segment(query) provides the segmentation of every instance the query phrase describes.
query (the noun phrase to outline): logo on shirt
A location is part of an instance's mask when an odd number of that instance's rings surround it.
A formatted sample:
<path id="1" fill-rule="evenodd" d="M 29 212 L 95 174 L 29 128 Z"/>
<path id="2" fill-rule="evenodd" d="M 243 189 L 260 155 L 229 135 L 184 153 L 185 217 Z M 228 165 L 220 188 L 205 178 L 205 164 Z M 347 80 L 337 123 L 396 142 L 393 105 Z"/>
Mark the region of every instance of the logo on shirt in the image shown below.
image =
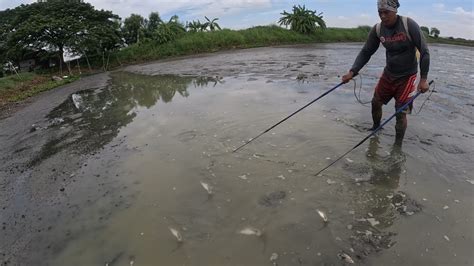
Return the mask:
<path id="1" fill-rule="evenodd" d="M 398 33 L 392 36 L 380 37 L 380 41 L 383 43 L 388 42 L 403 42 L 407 40 L 407 35 L 405 33 L 401 32 L 402 33 Z"/>

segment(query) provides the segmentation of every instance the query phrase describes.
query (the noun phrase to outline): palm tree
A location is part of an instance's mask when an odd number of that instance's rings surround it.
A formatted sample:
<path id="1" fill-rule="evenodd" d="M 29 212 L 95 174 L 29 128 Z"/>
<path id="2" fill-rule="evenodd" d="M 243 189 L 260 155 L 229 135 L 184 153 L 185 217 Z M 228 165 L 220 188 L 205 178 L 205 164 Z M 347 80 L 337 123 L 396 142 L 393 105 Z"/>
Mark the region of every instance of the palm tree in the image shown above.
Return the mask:
<path id="1" fill-rule="evenodd" d="M 285 25 L 285 27 L 290 26 L 290 29 L 304 34 L 310 34 L 316 31 L 317 28 L 325 29 L 326 25 L 322 15 L 323 13 L 316 14 L 316 10 L 313 11 L 305 8 L 305 6 L 295 5 L 293 8 L 293 12 L 289 13 L 285 11 L 281 14 L 282 16 L 279 21 L 279 25 Z"/>
<path id="2" fill-rule="evenodd" d="M 161 22 L 153 34 L 153 39 L 159 43 L 165 43 L 174 40 L 186 32 L 184 25 L 179 22 L 178 17 L 179 16 L 173 15 L 168 22 Z"/>
<path id="3" fill-rule="evenodd" d="M 207 30 L 208 27 L 210 31 L 215 31 L 216 29 L 221 30 L 221 28 L 216 21 L 219 19 L 217 18 L 215 18 L 211 20 L 206 16 L 205 15 L 205 19 L 208 21 L 201 26 L 205 29 L 203 30 Z"/>
<path id="4" fill-rule="evenodd" d="M 187 22 L 186 27 L 190 32 L 195 32 L 202 31 L 202 24 L 199 20 L 197 21 L 192 20 L 194 21 L 190 22 Z"/>

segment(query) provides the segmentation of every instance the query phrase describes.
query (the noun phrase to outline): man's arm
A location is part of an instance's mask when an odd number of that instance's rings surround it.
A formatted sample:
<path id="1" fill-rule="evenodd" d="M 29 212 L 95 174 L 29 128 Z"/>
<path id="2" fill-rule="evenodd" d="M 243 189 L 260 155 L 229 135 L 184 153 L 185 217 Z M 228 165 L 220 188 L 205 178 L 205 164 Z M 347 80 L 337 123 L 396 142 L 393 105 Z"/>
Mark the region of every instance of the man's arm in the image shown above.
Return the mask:
<path id="1" fill-rule="evenodd" d="M 412 38 L 413 43 L 420 53 L 420 70 L 421 78 L 423 79 L 427 79 L 427 76 L 429 71 L 430 61 L 430 57 L 429 50 L 427 46 L 425 38 L 423 34 L 420 29 L 419 25 L 413 20 L 409 18 L 408 20 L 408 24 L 409 32 Z"/>
<path id="2" fill-rule="evenodd" d="M 380 42 L 379 38 L 377 36 L 376 30 L 376 26 L 374 26 L 370 32 L 368 36 L 368 38 L 364 46 L 357 57 L 351 69 L 350 69 L 354 74 L 358 74 L 358 73 L 363 66 L 369 61 L 371 57 L 377 50 L 379 48 Z"/>
<path id="3" fill-rule="evenodd" d="M 342 81 L 345 83 L 349 82 L 353 77 L 357 75 L 360 70 L 369 61 L 371 57 L 377 50 L 379 48 L 380 42 L 379 38 L 377 36 L 376 30 L 376 26 L 373 26 L 369 34 L 368 38 L 364 46 L 358 55 L 353 65 L 348 73 L 342 77 Z"/>
<path id="4" fill-rule="evenodd" d="M 411 36 L 413 43 L 420 53 L 420 74 L 421 78 L 418 86 L 418 90 L 424 92 L 428 90 L 429 86 L 427 80 L 429 70 L 430 62 L 430 56 L 428 47 L 424 36 L 420 29 L 419 25 L 413 20 L 409 18 L 408 23 L 409 32 Z"/>

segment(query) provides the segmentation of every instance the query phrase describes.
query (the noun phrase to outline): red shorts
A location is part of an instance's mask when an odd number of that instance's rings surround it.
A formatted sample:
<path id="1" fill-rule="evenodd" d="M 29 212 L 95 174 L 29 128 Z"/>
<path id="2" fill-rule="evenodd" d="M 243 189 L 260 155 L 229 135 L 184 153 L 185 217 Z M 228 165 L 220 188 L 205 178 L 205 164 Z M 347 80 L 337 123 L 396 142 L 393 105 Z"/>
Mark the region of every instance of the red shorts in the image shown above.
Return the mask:
<path id="1" fill-rule="evenodd" d="M 381 77 L 375 89 L 374 97 L 377 101 L 381 102 L 386 105 L 392 98 L 395 98 L 395 108 L 398 109 L 410 100 L 412 96 L 411 94 L 415 89 L 417 74 L 412 75 L 399 78 L 393 78 L 388 75 L 384 73 Z M 412 108 L 412 105 L 410 105 L 410 112 Z"/>

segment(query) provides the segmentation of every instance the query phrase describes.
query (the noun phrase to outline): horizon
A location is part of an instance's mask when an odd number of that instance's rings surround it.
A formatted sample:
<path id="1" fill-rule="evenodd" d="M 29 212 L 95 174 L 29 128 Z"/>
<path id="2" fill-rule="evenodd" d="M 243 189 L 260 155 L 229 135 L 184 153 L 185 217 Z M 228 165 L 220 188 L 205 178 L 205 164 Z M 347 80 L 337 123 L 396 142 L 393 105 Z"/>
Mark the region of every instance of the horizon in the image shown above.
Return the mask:
<path id="1" fill-rule="evenodd" d="M 322 13 L 328 27 L 343 28 L 352 28 L 364 25 L 372 26 L 379 22 L 376 4 L 376 0 L 306 0 L 297 2 L 288 0 L 221 0 L 217 1 L 201 0 L 178 0 L 174 1 L 132 0 L 83 0 L 98 9 L 108 10 L 120 16 L 122 20 L 134 13 L 147 18 L 151 12 L 158 12 L 163 20 L 167 20 L 174 15 L 178 15 L 180 22 L 196 20 L 204 21 L 204 16 L 211 18 L 219 18 L 218 22 L 221 27 L 236 30 L 265 25 L 276 24 L 284 11 L 290 12 L 294 5 L 304 5 L 309 9 Z M 420 0 L 418 1 L 402 1 L 398 13 L 412 18 L 421 26 L 439 29 L 442 37 L 450 37 L 474 40 L 474 16 L 472 0 L 456 0 L 448 1 L 442 0 L 434 1 Z M 36 0 L 1 0 L 0 5 L 0 10 L 17 7 L 22 4 L 31 4 Z"/>

